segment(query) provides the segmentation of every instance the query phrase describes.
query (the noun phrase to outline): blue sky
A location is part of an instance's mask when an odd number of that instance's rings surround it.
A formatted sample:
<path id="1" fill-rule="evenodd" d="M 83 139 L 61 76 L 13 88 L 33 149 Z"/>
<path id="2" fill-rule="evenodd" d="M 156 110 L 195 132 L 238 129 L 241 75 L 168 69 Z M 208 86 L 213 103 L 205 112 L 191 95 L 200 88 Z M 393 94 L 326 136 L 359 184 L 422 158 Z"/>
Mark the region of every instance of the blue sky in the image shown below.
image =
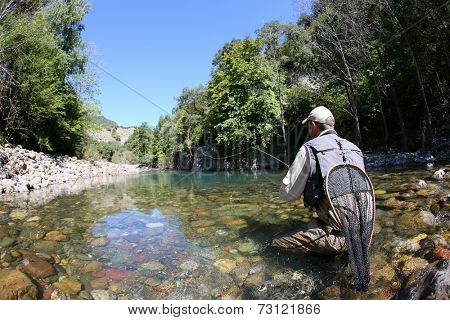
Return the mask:
<path id="1" fill-rule="evenodd" d="M 180 94 L 183 87 L 194 87 L 210 80 L 211 62 L 215 54 L 226 42 L 249 35 L 253 36 L 255 30 L 272 20 L 279 20 L 283 22 L 295 22 L 302 8 L 300 0 L 233 0 L 221 1 L 193 0 L 149 1 L 141 0 L 125 1 L 91 0 L 91 10 L 84 21 L 85 29 L 83 36 L 94 55 L 93 61 L 99 64 L 106 70 L 170 113 L 175 103 L 174 97 Z M 164 112 L 159 109 L 106 74 L 98 70 L 100 94 L 97 96 L 103 115 L 123 126 L 134 126 L 146 120 L 153 127 Z"/>

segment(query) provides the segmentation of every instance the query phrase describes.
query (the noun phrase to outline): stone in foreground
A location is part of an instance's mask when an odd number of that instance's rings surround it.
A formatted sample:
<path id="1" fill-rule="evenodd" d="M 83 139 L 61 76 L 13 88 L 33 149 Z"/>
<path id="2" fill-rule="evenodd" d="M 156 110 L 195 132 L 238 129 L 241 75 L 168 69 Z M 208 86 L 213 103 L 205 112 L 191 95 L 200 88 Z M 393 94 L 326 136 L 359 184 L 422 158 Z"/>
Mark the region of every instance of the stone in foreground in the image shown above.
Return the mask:
<path id="1" fill-rule="evenodd" d="M 32 300 L 37 299 L 38 295 L 38 290 L 36 286 L 30 281 L 26 275 L 19 271 L 15 270 L 0 270 L 0 300 Z"/>

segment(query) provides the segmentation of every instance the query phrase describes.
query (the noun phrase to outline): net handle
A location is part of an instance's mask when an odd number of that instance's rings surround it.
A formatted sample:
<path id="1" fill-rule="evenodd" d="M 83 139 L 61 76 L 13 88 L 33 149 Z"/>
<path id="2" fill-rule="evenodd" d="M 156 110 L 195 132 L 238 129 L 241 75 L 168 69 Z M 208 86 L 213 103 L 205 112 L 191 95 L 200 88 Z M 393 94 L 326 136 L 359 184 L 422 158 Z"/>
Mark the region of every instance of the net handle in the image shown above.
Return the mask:
<path id="1" fill-rule="evenodd" d="M 373 185 L 369 177 L 365 171 L 363 169 L 356 165 L 347 163 L 341 163 L 336 165 L 335 165 L 330 168 L 327 173 L 324 180 L 325 182 L 325 193 L 328 201 L 333 212 L 336 216 L 339 216 L 335 209 L 330 197 L 328 190 L 328 181 L 329 173 L 334 169 L 338 167 L 352 167 L 361 172 L 366 179 L 368 180 L 371 190 L 372 195 L 374 212 L 373 217 L 373 223 L 372 230 L 370 238 L 369 245 L 370 246 L 372 242 L 374 230 L 375 228 L 376 210 L 376 206 L 375 195 Z"/>

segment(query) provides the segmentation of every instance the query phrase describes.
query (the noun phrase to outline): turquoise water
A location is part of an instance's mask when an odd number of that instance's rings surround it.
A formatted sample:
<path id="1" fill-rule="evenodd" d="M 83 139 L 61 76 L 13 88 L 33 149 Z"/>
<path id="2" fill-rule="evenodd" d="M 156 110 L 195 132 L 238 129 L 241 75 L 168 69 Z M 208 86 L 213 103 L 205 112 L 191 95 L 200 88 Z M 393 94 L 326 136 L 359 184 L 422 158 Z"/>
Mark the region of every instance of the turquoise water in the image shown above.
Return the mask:
<path id="1" fill-rule="evenodd" d="M 430 220 L 434 215 L 423 214 L 438 206 L 438 212 L 448 211 L 448 202 L 437 201 L 448 196 L 449 181 L 430 182 L 426 189 L 417 189 L 417 181 L 431 175 L 423 169 L 393 172 L 370 172 L 377 194 L 377 220 L 371 257 L 372 265 L 372 280 L 368 292 L 362 296 L 353 292 L 351 274 L 345 262 L 345 256 L 326 256 L 279 251 L 268 245 L 275 234 L 291 230 L 307 221 L 316 214 L 305 209 L 301 201 L 285 202 L 278 195 L 278 187 L 284 173 L 230 173 L 152 172 L 124 179 L 114 183 L 90 188 L 73 195 L 62 195 L 42 205 L 28 205 L 25 209 L 0 204 L 0 238 L 13 238 L 15 242 L 2 248 L 4 268 L 14 268 L 22 263 L 19 254 L 38 253 L 56 267 L 56 274 L 40 281 L 42 291 L 53 292 L 54 297 L 80 298 L 96 289 L 105 290 L 113 299 L 298 299 L 322 297 L 327 298 L 393 298 L 404 280 L 400 266 L 420 249 L 419 241 L 432 236 L 448 242 L 448 222 Z M 83 294 L 54 291 L 63 276 L 81 284 Z M 328 289 L 327 295 L 319 294 L 323 289 L 331 286 L 339 290 Z"/>

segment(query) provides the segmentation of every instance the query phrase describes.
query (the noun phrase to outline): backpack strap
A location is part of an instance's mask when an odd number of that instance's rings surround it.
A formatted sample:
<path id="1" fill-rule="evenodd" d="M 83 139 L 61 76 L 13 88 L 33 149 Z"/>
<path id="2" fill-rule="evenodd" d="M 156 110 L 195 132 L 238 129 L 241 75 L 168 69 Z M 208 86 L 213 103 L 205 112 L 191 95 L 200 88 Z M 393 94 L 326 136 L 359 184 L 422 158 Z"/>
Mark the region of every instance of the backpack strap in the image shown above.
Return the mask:
<path id="1" fill-rule="evenodd" d="M 318 153 L 318 152 L 315 147 L 310 146 L 309 147 L 311 150 L 314 156 L 316 163 L 316 174 L 320 174 L 320 176 L 322 176 L 320 166 L 319 160 L 317 155 Z"/>
<path id="2" fill-rule="evenodd" d="M 341 152 L 342 157 L 342 161 L 345 163 L 347 163 L 347 159 L 345 153 L 344 149 L 343 151 L 342 143 L 337 139 L 335 139 L 335 140 L 338 145 Z"/>

